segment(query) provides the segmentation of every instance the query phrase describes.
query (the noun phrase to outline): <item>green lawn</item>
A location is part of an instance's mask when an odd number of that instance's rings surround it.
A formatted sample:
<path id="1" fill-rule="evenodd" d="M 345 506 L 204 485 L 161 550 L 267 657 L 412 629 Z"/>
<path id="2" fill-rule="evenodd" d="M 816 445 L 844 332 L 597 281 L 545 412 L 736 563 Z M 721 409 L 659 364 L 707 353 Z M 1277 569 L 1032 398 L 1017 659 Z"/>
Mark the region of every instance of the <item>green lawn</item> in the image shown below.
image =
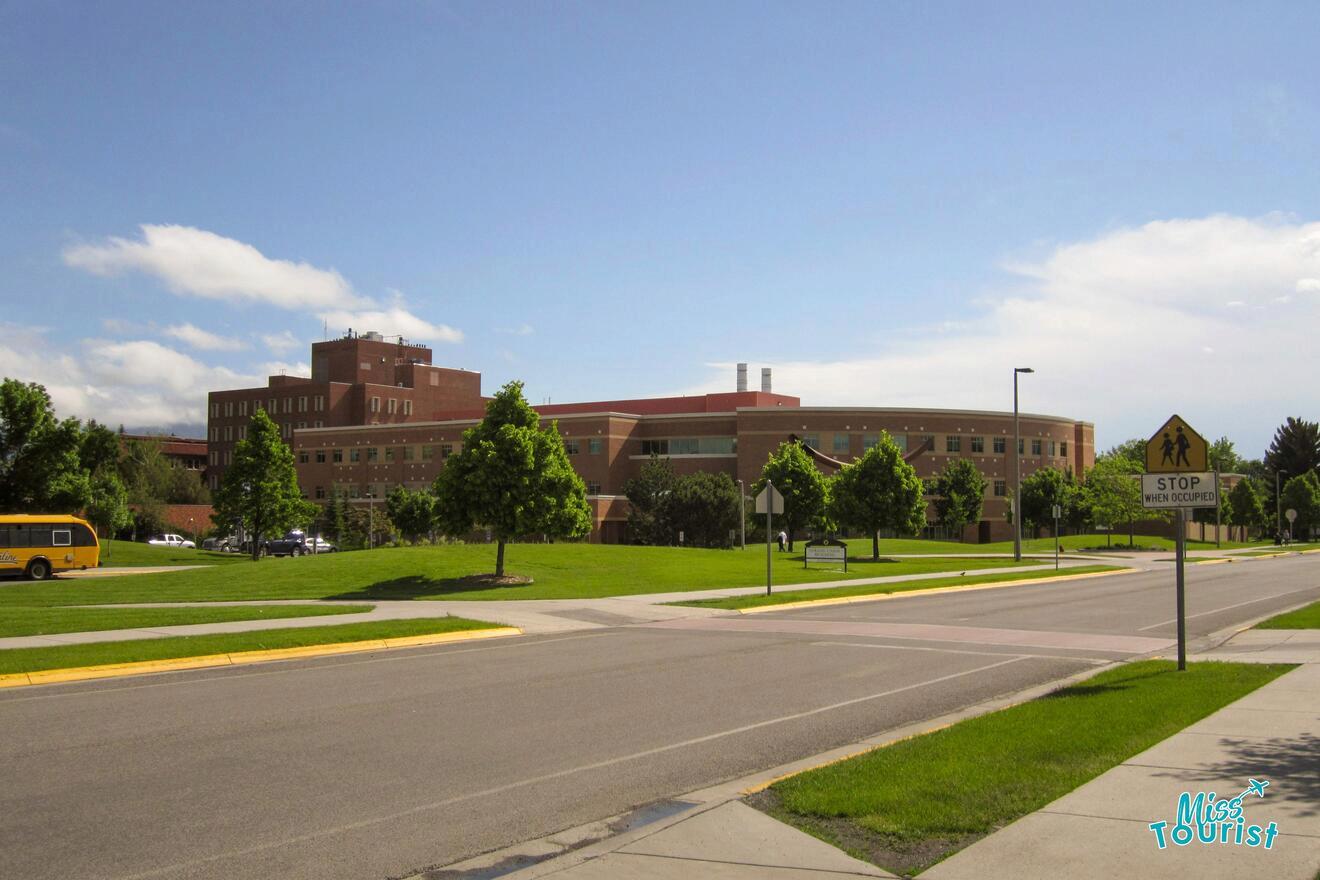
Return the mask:
<path id="1" fill-rule="evenodd" d="M 927 553 L 931 554 L 962 553 L 1013 553 L 1013 541 L 980 544 L 914 539 L 886 539 L 880 541 L 881 554 Z M 1121 552 L 1134 550 L 1128 543 L 1127 533 L 1112 534 L 1112 546 L 1106 546 L 1107 537 L 1104 533 L 1060 536 L 1060 549 L 1067 551 L 1087 550 Z M 1172 539 L 1138 534 L 1135 538 L 1135 550 L 1173 551 L 1175 547 Z M 1236 542 L 1224 541 L 1217 549 L 1215 543 L 1187 540 L 1187 550 L 1235 549 L 1266 546 L 1266 542 Z M 1022 545 L 1023 551 L 1033 553 L 1053 553 L 1055 539 L 1049 538 L 1024 539 Z M 872 541 L 868 538 L 848 539 L 851 554 L 870 557 Z"/>
<path id="2" fill-rule="evenodd" d="M 451 545 L 391 548 L 299 558 L 277 558 L 174 572 L 93 579 L 59 579 L 42 583 L 20 582 L 0 583 L 0 605 L 40 606 L 107 603 L 329 598 L 351 600 L 427 598 L 468 599 L 519 599 L 584 598 L 734 586 L 754 586 L 765 581 L 765 554 L 759 549 L 713 550 L 562 543 L 509 545 L 506 556 L 508 573 L 533 577 L 531 585 L 495 586 L 465 582 L 464 577 L 493 570 L 494 545 Z M 956 559 L 937 558 L 851 562 L 847 573 L 821 568 L 803 569 L 801 554 L 774 553 L 775 583 L 786 584 L 1013 566 L 1012 559 Z"/>
<path id="3" fill-rule="evenodd" d="M 245 557 L 241 554 L 215 552 L 202 550 L 152 546 L 145 543 L 108 539 L 101 542 L 100 560 L 103 567 L 132 567 L 198 565 L 216 565 L 243 561 Z"/>
<path id="4" fill-rule="evenodd" d="M 500 625 L 460 618 L 447 618 L 394 620 L 312 627 L 280 629 L 251 632 L 99 643 L 0 651 L 0 674 L 155 660 L 235 652 L 263 650 L 492 628 Z"/>
<path id="5" fill-rule="evenodd" d="M 671 603 L 678 605 L 713 608 L 736 609 L 784 604 L 794 602 L 869 595 L 881 595 L 950 586 L 966 586 L 1003 581 L 1028 580 L 1063 575 L 1122 570 L 1120 566 L 1091 565 L 1070 568 L 1056 572 L 1052 567 L 1043 570 L 975 576 L 961 576 L 842 587 L 776 592 L 768 596 L 762 594 Z"/>
<path id="6" fill-rule="evenodd" d="M 1066 794 L 1096 776 L 1293 668 L 1285 665 L 1196 663 L 1180 674 L 1169 661 L 1144 661 L 1114 669 L 1044 698 L 979 717 L 781 781 L 752 801 L 767 812 L 898 874 L 914 874 L 990 832 Z"/>
<path id="7" fill-rule="evenodd" d="M 183 608 L 93 608 L 0 606 L 0 637 L 9 637 L 153 627 L 266 619 L 277 619 L 358 613 L 371 610 L 372 605 L 336 604 L 321 605 L 216 606 Z"/>
<path id="8" fill-rule="evenodd" d="M 1257 629 L 1320 629 L 1320 601 L 1302 608 L 1276 616 L 1256 625 Z"/>

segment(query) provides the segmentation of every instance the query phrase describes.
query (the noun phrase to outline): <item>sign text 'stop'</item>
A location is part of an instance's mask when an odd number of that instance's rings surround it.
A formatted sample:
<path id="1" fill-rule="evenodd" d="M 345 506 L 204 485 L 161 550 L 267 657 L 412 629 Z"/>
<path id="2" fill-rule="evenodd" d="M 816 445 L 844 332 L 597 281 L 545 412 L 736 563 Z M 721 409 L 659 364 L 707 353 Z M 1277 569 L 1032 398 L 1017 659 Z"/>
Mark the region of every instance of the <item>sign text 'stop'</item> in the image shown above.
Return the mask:
<path id="1" fill-rule="evenodd" d="M 1146 446 L 1146 472 L 1151 473 L 1205 472 L 1210 470 L 1207 441 L 1179 416 L 1175 414 L 1151 437 Z"/>

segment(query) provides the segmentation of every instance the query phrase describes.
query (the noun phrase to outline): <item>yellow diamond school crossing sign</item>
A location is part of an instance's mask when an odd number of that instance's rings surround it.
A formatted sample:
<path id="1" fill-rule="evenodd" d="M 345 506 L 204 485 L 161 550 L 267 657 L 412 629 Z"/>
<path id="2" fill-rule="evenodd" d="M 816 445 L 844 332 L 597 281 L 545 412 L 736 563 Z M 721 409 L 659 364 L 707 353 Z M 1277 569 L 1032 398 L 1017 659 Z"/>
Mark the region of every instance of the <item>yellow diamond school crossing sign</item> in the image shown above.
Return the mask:
<path id="1" fill-rule="evenodd" d="M 1210 471 L 1207 441 L 1193 429 L 1179 416 L 1175 414 L 1151 437 L 1146 446 L 1146 469 L 1148 473 L 1185 473 Z"/>

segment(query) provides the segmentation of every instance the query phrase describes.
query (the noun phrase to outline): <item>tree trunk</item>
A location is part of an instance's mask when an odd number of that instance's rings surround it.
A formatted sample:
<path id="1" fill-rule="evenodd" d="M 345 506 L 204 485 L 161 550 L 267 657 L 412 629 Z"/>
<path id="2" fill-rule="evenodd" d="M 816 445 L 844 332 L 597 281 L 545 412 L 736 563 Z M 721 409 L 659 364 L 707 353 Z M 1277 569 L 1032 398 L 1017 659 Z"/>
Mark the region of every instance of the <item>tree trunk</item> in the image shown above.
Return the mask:
<path id="1" fill-rule="evenodd" d="M 873 533 L 873 562 L 878 562 L 879 558 L 879 545 L 878 530 Z"/>
<path id="2" fill-rule="evenodd" d="M 1129 545 L 1130 547 L 1134 545 L 1135 521 L 1130 519 L 1129 524 Z"/>
<path id="3" fill-rule="evenodd" d="M 497 545 L 496 576 L 500 577 L 504 576 L 504 567 L 505 541 L 500 539 Z"/>
<path id="4" fill-rule="evenodd" d="M 251 549 L 252 559 L 254 562 L 259 560 L 260 556 L 260 533 L 254 530 L 251 534 Z"/>
<path id="5" fill-rule="evenodd" d="M 794 546 L 794 530 L 791 528 L 787 530 L 787 549 L 792 554 Z"/>

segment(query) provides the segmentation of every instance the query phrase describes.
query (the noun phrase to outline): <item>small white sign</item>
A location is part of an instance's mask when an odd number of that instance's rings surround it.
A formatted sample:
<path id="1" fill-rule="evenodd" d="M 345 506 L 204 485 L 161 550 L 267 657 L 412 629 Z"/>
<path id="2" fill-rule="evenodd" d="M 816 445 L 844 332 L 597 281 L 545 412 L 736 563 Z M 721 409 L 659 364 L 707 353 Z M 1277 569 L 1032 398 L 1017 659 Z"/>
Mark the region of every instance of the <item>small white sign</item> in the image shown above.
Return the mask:
<path id="1" fill-rule="evenodd" d="M 1171 508 L 1215 508 L 1220 504 L 1216 475 L 1212 472 L 1164 474 L 1142 474 L 1142 503 L 1144 508 L 1152 509 Z"/>
<path id="2" fill-rule="evenodd" d="M 1298 515 L 1295 509 L 1290 508 L 1285 511 L 1285 517 L 1290 523 L 1294 523 Z"/>
<path id="3" fill-rule="evenodd" d="M 806 545 L 805 550 L 805 562 L 841 562 L 845 560 L 847 548 L 843 546 L 831 545 Z"/>

